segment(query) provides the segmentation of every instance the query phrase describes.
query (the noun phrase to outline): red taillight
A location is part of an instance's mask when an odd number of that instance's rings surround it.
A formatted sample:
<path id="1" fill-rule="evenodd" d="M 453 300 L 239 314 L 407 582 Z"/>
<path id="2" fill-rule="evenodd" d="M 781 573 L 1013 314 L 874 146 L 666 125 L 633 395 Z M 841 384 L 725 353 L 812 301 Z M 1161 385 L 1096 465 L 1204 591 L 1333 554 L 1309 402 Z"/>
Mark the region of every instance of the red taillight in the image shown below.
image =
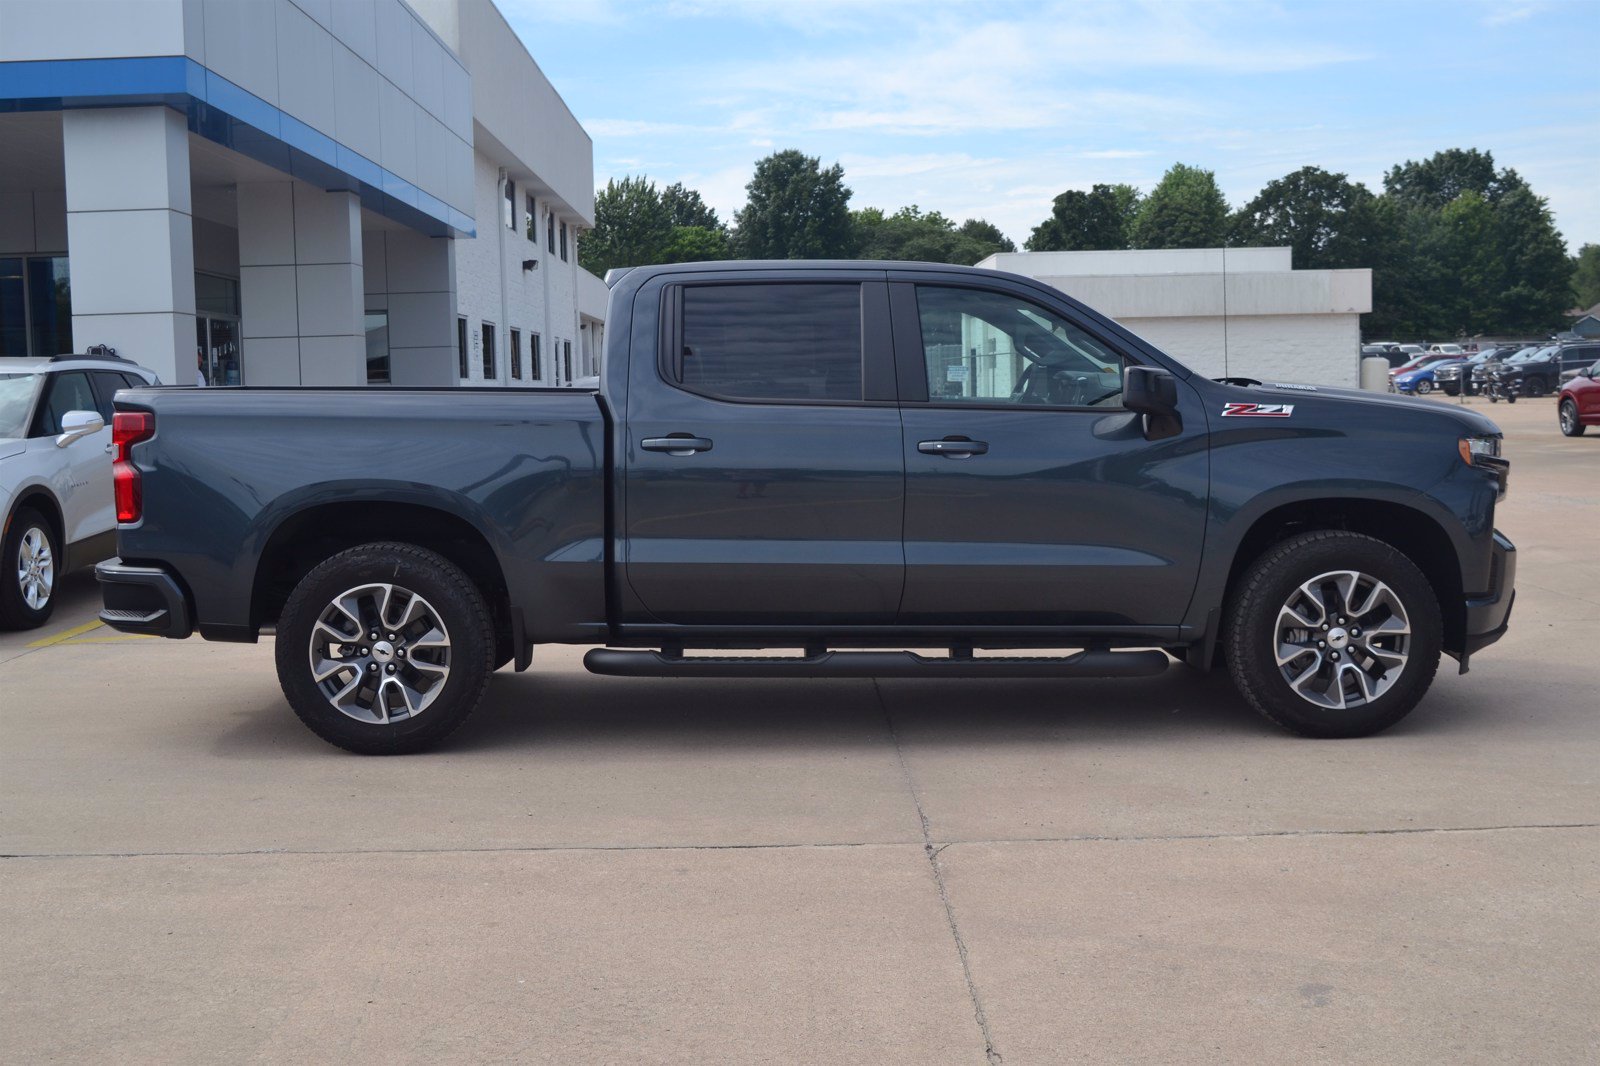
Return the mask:
<path id="1" fill-rule="evenodd" d="M 139 470 L 131 463 L 131 446 L 154 437 L 154 416 L 151 412 L 134 411 L 113 413 L 113 441 L 116 451 L 114 466 L 114 495 L 119 523 L 137 523 L 142 518 L 142 488 Z"/>

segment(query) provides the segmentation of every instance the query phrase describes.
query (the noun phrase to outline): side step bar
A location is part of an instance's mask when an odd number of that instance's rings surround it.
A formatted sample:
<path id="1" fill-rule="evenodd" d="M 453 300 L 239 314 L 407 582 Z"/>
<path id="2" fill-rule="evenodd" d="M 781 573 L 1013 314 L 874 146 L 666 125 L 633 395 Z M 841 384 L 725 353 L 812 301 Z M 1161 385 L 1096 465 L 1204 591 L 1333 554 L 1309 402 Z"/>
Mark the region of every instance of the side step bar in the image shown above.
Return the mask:
<path id="1" fill-rule="evenodd" d="M 1172 661 L 1160 650 L 1117 651 L 1087 650 L 1063 657 L 927 657 L 907 651 L 836 651 L 804 656 L 680 656 L 651 650 L 591 649 L 584 657 L 585 668 L 596 674 L 633 677 L 770 678 L 828 677 L 833 678 L 1121 678 L 1161 674 Z"/>

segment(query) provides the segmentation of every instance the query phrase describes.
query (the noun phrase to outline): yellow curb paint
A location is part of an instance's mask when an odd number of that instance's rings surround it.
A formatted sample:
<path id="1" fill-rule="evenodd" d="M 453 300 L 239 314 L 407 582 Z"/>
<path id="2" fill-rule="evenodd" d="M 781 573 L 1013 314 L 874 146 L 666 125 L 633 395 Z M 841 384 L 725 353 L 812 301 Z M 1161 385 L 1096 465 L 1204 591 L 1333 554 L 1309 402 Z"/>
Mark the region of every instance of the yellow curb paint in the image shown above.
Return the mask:
<path id="1" fill-rule="evenodd" d="M 57 644 L 99 628 L 103 628 L 103 623 L 96 620 L 64 631 L 60 633 L 29 643 L 26 647 L 33 648 L 40 648 Z"/>
<path id="2" fill-rule="evenodd" d="M 161 639 L 154 635 L 144 634 L 121 634 L 116 636 L 96 637 L 85 637 L 59 642 L 56 646 L 72 646 L 96 644 L 108 644 L 132 641 Z"/>

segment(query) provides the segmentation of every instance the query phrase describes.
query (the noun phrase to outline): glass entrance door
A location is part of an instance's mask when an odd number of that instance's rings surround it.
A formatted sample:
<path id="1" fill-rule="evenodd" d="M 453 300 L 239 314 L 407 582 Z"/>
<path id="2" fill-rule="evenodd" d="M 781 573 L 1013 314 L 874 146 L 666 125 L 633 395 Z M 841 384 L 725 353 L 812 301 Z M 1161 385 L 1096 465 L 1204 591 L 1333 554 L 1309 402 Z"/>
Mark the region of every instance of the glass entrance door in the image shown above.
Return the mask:
<path id="1" fill-rule="evenodd" d="M 199 371 L 207 385 L 241 385 L 243 381 L 238 338 L 239 320 L 234 316 L 202 315 L 197 318 L 197 347 Z"/>

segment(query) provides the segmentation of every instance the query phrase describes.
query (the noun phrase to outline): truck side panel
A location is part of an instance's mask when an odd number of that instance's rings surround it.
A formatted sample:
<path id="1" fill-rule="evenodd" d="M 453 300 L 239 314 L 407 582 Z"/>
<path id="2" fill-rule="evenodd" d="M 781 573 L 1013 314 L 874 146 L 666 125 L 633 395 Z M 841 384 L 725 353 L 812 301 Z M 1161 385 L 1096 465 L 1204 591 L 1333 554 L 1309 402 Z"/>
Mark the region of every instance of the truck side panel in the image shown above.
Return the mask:
<path id="1" fill-rule="evenodd" d="M 532 390 L 395 390 L 213 389 L 120 392 L 117 407 L 155 411 L 156 436 L 133 449 L 133 460 L 142 473 L 144 518 L 119 530 L 119 552 L 126 562 L 159 561 L 175 571 L 190 595 L 201 632 L 208 637 L 251 640 L 264 620 L 253 602 L 259 561 L 278 530 L 315 531 L 319 519 L 381 500 L 386 507 L 429 509 L 466 522 L 486 541 L 505 580 L 511 607 L 522 607 L 531 640 L 605 639 L 605 417 L 594 394 Z M 408 539 L 402 520 L 391 539 Z"/>

